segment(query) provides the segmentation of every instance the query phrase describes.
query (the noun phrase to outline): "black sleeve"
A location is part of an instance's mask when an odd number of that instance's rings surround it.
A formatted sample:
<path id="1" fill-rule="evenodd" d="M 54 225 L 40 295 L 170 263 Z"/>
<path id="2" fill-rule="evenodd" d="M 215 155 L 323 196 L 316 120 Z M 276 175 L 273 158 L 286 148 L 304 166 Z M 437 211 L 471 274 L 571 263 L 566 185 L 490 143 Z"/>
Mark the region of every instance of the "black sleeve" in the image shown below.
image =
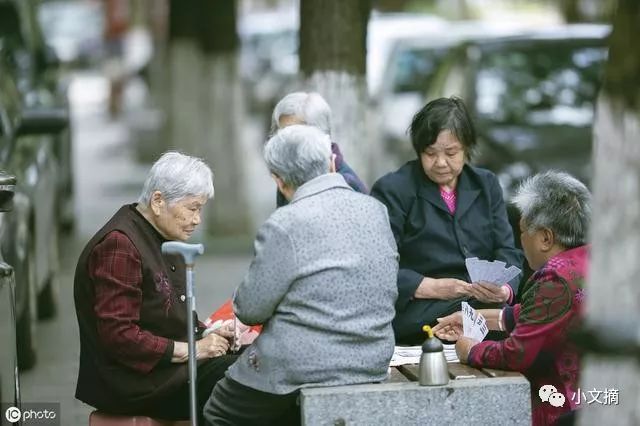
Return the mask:
<path id="1" fill-rule="evenodd" d="M 169 342 L 164 353 L 160 359 L 159 363 L 166 364 L 170 364 L 173 356 L 174 348 L 174 343 L 176 343 L 172 340 L 169 340 Z"/>
<path id="2" fill-rule="evenodd" d="M 514 240 L 513 230 L 508 220 L 505 202 L 504 202 L 502 190 L 495 175 L 490 174 L 490 185 L 491 211 L 493 224 L 494 248 L 494 259 L 506 262 L 507 264 L 516 266 L 522 270 L 524 257 L 522 251 L 515 247 Z M 517 293 L 522 274 L 520 274 L 509 282 L 515 296 Z"/>

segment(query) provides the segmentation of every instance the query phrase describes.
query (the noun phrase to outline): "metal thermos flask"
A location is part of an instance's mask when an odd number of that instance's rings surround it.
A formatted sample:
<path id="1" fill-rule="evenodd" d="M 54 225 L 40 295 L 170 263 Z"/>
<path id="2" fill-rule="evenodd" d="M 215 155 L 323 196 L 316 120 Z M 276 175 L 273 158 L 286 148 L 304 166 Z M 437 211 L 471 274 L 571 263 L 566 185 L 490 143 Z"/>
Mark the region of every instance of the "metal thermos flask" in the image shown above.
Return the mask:
<path id="1" fill-rule="evenodd" d="M 448 369 L 446 359 L 443 350 L 443 346 L 440 340 L 434 336 L 430 326 L 424 326 L 423 329 L 428 336 L 422 346 L 422 353 L 419 366 L 419 384 L 422 386 L 429 386 L 446 385 L 449 381 Z"/>

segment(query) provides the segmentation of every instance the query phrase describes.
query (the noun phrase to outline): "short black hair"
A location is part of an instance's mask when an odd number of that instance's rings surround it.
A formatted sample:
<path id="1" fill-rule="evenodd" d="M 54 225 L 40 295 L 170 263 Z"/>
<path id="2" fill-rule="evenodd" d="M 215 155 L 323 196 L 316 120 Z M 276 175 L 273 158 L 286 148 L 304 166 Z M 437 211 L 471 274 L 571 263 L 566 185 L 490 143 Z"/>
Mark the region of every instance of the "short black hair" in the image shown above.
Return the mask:
<path id="1" fill-rule="evenodd" d="M 434 143 L 442 130 L 449 130 L 460 141 L 464 148 L 467 159 L 470 159 L 474 148 L 476 144 L 476 135 L 473 123 L 464 102 L 459 97 L 451 97 L 449 98 L 440 98 L 427 103 L 419 112 L 414 115 L 409 131 L 413 147 L 418 157 L 424 152 L 426 148 Z"/>

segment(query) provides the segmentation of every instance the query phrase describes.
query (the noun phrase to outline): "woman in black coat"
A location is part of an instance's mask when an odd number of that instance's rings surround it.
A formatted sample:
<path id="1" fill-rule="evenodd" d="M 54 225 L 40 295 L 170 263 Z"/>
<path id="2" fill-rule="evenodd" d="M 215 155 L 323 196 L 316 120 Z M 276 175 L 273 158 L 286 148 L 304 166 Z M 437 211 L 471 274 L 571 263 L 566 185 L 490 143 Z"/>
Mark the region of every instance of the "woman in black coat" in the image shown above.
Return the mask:
<path id="1" fill-rule="evenodd" d="M 441 98 L 428 103 L 414 116 L 410 129 L 411 140 L 418 159 L 408 162 L 398 170 L 382 177 L 374 184 L 371 194 L 387 206 L 391 225 L 398 247 L 400 266 L 398 277 L 399 296 L 396 305 L 396 317 L 393 324 L 397 343 L 414 344 L 423 340 L 422 325 L 435 325 L 438 318 L 459 310 L 461 301 L 468 301 L 474 307 L 496 306 L 512 302 L 517 291 L 520 275 L 503 287 L 487 283 L 470 283 L 465 264 L 465 258 L 477 257 L 486 260 L 499 260 L 522 269 L 523 257 L 521 251 L 515 248 L 512 229 L 508 221 L 501 188 L 493 172 L 467 164 L 476 143 L 474 127 L 463 101 L 457 98 Z"/>

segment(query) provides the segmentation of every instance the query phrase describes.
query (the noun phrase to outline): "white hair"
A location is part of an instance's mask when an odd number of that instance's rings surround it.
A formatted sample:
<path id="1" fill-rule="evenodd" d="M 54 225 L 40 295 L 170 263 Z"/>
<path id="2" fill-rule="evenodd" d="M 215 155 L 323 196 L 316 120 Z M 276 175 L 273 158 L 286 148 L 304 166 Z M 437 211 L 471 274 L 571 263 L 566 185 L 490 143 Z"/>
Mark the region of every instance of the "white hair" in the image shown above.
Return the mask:
<path id="1" fill-rule="evenodd" d="M 308 125 L 291 125 L 279 131 L 266 142 L 264 149 L 264 156 L 268 169 L 274 174 L 281 178 L 284 183 L 295 189 L 318 176 L 329 173 L 332 152 L 330 139 L 328 135 L 316 128 Z"/>
<path id="2" fill-rule="evenodd" d="M 331 135 L 331 110 L 328 104 L 322 96 L 315 92 L 294 92 L 287 95 L 280 100 L 275 107 L 272 116 L 272 133 L 280 129 L 279 123 L 282 116 L 293 116 L 299 119 L 301 123 L 316 127 L 329 136 Z"/>
<path id="3" fill-rule="evenodd" d="M 214 195 L 213 174 L 210 168 L 203 160 L 177 152 L 166 152 L 154 163 L 143 186 L 138 202 L 141 206 L 148 206 L 155 191 L 159 191 L 168 204 L 172 204 L 186 197 L 193 196 L 205 196 L 211 199 Z"/>
<path id="4" fill-rule="evenodd" d="M 529 178 L 522 183 L 518 189 L 513 201 L 519 210 L 529 233 L 542 228 L 550 229 L 559 243 L 566 248 L 572 248 L 586 244 L 591 216 L 591 194 L 584 184 L 567 173 L 554 171 L 548 171 Z"/>

